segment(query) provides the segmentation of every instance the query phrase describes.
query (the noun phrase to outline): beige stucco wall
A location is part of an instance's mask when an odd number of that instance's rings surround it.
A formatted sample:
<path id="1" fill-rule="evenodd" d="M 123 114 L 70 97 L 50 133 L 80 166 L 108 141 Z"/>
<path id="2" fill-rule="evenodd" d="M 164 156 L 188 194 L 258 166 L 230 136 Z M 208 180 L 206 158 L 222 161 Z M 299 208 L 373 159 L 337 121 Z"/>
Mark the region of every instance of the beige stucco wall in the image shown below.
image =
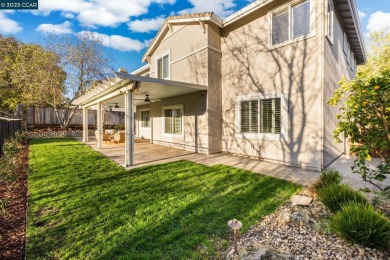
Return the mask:
<path id="1" fill-rule="evenodd" d="M 164 99 L 160 102 L 150 103 L 153 136 L 151 140 L 154 143 L 202 153 L 208 153 L 208 122 L 206 110 L 207 95 L 202 95 L 202 92 L 199 92 L 191 94 Z M 172 106 L 174 105 L 183 105 L 184 113 L 184 123 L 183 136 L 171 136 L 163 133 L 163 107 L 168 106 Z M 137 109 L 137 114 L 139 114 L 139 109 Z M 139 115 L 137 115 L 138 119 Z"/>
<path id="2" fill-rule="evenodd" d="M 156 49 L 153 53 L 150 60 L 151 68 L 151 77 L 157 77 L 157 58 L 166 53 L 170 53 L 170 79 L 172 80 L 185 82 L 203 85 L 207 85 L 208 81 L 207 76 L 208 76 L 207 69 L 207 30 L 204 30 L 202 26 L 198 23 L 189 23 L 184 25 L 178 24 L 172 24 L 172 30 L 167 30 L 166 34 L 163 36 L 161 41 Z"/>
<path id="3" fill-rule="evenodd" d="M 268 12 L 275 7 L 287 1 L 275 1 L 236 23 L 223 29 L 222 36 L 222 116 L 223 124 L 222 147 L 224 151 L 276 161 L 298 166 L 319 169 L 321 165 L 321 138 L 322 134 L 321 81 L 321 61 L 320 35 L 322 31 L 322 21 L 320 17 L 321 5 L 314 1 L 316 18 L 315 25 L 315 36 L 307 39 L 274 49 L 269 49 L 269 42 L 270 28 Z M 281 135 L 278 140 L 269 140 L 243 137 L 237 133 L 236 114 L 236 105 L 237 97 L 249 95 L 282 96 L 282 123 L 286 131 L 285 135 Z"/>
<path id="4" fill-rule="evenodd" d="M 353 79 L 355 71 L 351 70 L 350 66 L 347 64 L 345 55 L 343 49 L 343 44 L 344 34 L 343 25 L 336 9 L 334 13 L 333 41 L 327 38 L 325 42 L 324 63 L 324 124 L 324 166 L 328 166 L 335 159 L 345 151 L 345 142 L 341 143 L 335 143 L 333 136 L 333 131 L 335 130 L 337 123 L 336 115 L 340 106 L 336 107 L 327 105 L 327 102 L 331 97 L 334 91 L 339 87 L 338 82 L 344 77 L 347 79 Z"/>
<path id="5" fill-rule="evenodd" d="M 163 38 L 151 56 L 150 77 L 157 77 L 157 58 L 166 53 L 170 54 L 170 80 L 185 82 L 208 86 L 208 90 L 191 95 L 180 96 L 162 100 L 162 102 L 153 103 L 150 105 L 152 116 L 156 116 L 153 120 L 153 135 L 151 135 L 153 142 L 199 152 L 206 153 L 213 153 L 221 151 L 221 137 L 222 133 L 221 110 L 221 35 L 220 28 L 212 23 L 205 23 L 203 27 L 199 22 L 182 25 L 172 24 L 172 30 L 167 31 Z M 184 138 L 169 137 L 163 134 L 161 112 L 162 114 L 162 106 L 176 105 L 179 104 L 184 104 L 185 117 Z M 148 136 L 146 129 L 140 129 L 139 133 Z M 201 95 L 201 102 L 198 100 Z"/>

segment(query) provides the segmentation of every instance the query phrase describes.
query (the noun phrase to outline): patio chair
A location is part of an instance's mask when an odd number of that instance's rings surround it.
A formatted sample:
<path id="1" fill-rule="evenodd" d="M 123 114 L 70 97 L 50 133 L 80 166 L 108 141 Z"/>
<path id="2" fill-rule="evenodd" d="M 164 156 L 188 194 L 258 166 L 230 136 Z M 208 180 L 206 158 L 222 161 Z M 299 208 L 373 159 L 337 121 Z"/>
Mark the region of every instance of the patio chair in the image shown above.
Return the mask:
<path id="1" fill-rule="evenodd" d="M 114 143 L 120 144 L 118 143 L 124 143 L 125 141 L 125 132 L 119 132 L 115 134 L 114 135 Z"/>
<path id="2" fill-rule="evenodd" d="M 102 141 L 104 142 L 108 142 L 108 140 L 111 144 L 111 135 L 105 132 L 103 132 Z M 96 143 L 98 139 L 98 133 L 99 132 L 95 131 Z"/>

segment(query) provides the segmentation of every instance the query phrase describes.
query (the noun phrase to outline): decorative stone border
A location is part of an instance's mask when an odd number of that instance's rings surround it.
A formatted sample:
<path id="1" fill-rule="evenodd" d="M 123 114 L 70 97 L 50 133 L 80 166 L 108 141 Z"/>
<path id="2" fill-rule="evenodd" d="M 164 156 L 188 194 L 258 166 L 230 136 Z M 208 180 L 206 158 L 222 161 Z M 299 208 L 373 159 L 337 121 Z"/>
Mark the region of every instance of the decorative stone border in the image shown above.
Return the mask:
<path id="1" fill-rule="evenodd" d="M 27 132 L 28 136 L 28 138 L 55 138 L 74 137 L 81 137 L 84 135 L 83 134 L 82 130 L 60 130 L 58 131 L 31 131 Z M 95 130 L 89 130 L 89 136 L 94 136 L 94 134 Z"/>

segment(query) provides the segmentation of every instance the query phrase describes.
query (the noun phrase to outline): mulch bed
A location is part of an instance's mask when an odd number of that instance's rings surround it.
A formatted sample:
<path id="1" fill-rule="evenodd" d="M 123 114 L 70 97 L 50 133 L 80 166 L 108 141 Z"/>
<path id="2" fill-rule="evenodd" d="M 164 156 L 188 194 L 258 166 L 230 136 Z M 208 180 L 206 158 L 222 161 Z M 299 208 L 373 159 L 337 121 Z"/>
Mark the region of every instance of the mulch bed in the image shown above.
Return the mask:
<path id="1" fill-rule="evenodd" d="M 6 216 L 0 211 L 0 259 L 24 259 L 25 255 L 26 222 L 27 196 L 27 180 L 28 158 L 28 147 L 26 144 L 21 150 L 18 158 L 21 160 L 21 164 L 18 168 L 16 181 L 12 182 L 0 182 L 0 200 L 6 200 L 7 202 L 5 206 Z"/>

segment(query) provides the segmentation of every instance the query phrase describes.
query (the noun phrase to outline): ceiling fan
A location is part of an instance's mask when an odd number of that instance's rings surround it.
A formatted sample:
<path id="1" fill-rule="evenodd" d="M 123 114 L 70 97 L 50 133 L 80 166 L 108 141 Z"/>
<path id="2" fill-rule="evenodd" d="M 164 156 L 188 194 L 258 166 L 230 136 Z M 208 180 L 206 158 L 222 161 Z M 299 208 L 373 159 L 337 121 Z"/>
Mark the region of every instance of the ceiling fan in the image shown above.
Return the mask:
<path id="1" fill-rule="evenodd" d="M 143 100 L 145 102 L 153 102 L 151 103 L 162 101 L 158 99 L 151 99 L 149 98 L 149 94 L 146 94 L 146 95 L 145 99 L 134 99 L 137 100 Z"/>
<path id="2" fill-rule="evenodd" d="M 112 111 L 114 107 L 116 109 L 120 108 L 124 108 L 124 106 L 119 106 L 118 103 L 114 103 L 110 104 L 107 104 L 107 109 L 108 107 L 109 111 Z"/>

